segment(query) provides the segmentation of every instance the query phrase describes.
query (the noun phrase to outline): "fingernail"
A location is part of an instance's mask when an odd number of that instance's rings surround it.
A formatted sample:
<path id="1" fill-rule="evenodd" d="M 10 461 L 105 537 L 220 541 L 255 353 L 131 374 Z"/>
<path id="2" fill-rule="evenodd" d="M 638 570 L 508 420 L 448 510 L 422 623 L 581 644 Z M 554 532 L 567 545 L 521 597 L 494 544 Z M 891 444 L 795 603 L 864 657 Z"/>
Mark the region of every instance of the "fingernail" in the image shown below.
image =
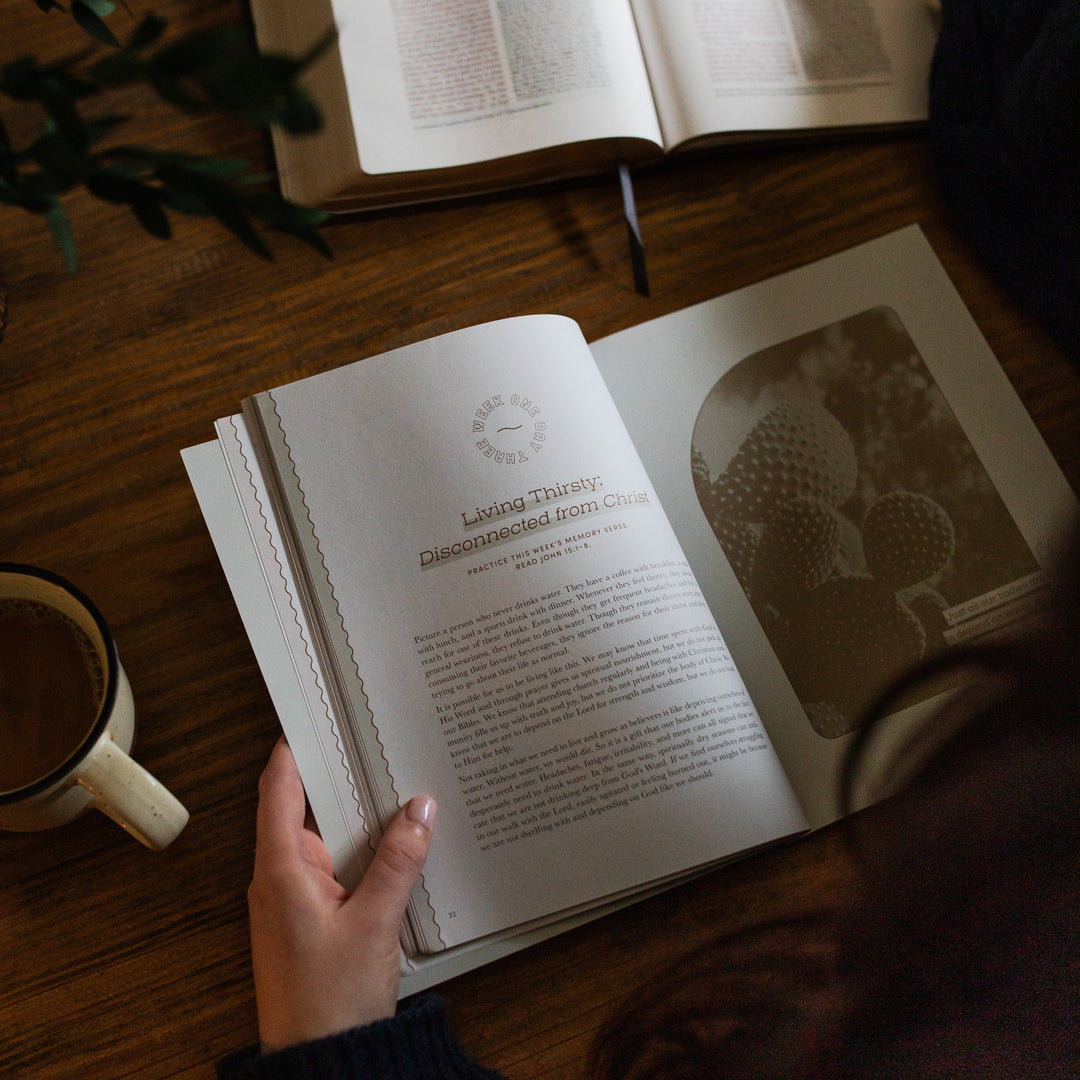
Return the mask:
<path id="1" fill-rule="evenodd" d="M 436 808 L 436 803 L 434 799 L 428 796 L 416 796 L 408 803 L 406 812 L 408 820 L 414 823 L 430 829 L 434 820 Z"/>

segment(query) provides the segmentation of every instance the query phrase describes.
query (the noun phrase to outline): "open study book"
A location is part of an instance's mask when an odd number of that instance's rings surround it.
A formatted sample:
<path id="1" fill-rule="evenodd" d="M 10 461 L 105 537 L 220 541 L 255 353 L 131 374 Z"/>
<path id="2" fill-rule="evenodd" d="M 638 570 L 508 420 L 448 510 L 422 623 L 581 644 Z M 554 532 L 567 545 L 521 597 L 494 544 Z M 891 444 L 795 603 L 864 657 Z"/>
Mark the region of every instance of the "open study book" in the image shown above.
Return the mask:
<path id="1" fill-rule="evenodd" d="M 1046 602 L 1045 570 L 1077 509 L 1071 491 L 919 230 L 911 227 L 807 267 L 587 345 L 574 322 L 543 314 L 481 325 L 343 366 L 255 396 L 217 426 L 217 439 L 184 452 L 187 468 L 340 878 L 355 883 L 389 814 L 416 792 L 430 792 L 440 803 L 438 836 L 402 932 L 406 994 L 711 866 L 835 819 L 837 768 L 861 708 L 894 675 L 929 654 L 1010 626 Z M 898 722 L 924 715 L 949 688 L 902 702 Z"/>
<path id="2" fill-rule="evenodd" d="M 336 26 L 338 41 L 310 68 L 307 83 L 323 114 L 322 131 L 299 139 L 274 131 L 281 186 L 287 197 L 337 210 L 445 198 L 647 162 L 674 151 L 752 138 L 911 124 L 926 119 L 927 77 L 938 25 L 929 0 L 306 0 L 251 0 L 259 48 L 304 54 Z"/>

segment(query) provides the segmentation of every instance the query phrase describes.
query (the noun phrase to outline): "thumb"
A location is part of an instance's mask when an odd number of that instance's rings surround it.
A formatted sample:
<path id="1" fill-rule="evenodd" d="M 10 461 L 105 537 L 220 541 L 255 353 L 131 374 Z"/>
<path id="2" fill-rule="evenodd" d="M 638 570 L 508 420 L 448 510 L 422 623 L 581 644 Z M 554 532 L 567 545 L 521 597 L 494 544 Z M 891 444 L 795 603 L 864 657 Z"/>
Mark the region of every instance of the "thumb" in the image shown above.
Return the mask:
<path id="1" fill-rule="evenodd" d="M 351 900 L 365 910 L 368 919 L 383 923 L 385 928 L 395 935 L 403 917 L 411 889 L 421 874 L 430 846 L 436 807 L 435 799 L 419 794 L 396 814 L 383 833 L 374 857 Z"/>

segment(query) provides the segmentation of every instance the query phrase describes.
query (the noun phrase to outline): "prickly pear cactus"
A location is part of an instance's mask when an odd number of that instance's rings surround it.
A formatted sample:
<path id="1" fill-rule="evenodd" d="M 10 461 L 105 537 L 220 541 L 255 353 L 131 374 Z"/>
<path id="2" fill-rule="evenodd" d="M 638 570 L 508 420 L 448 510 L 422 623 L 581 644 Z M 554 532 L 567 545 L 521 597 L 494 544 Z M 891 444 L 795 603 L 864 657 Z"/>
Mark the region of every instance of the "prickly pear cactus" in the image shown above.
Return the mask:
<path id="1" fill-rule="evenodd" d="M 703 492 L 708 490 L 711 485 L 709 466 L 703 454 L 699 449 L 692 447 L 691 456 L 691 468 L 695 489 L 700 499 Z"/>
<path id="2" fill-rule="evenodd" d="M 838 513 L 824 500 L 814 496 L 798 496 L 783 503 L 773 514 L 763 530 L 757 546 L 750 599 L 757 606 L 765 604 L 783 607 L 822 583 L 835 573 L 841 528 Z"/>
<path id="3" fill-rule="evenodd" d="M 790 401 L 777 405 L 759 421 L 746 437 L 713 487 L 716 510 L 725 517 L 754 522 L 765 522 L 787 500 L 798 497 L 816 497 L 835 507 L 848 498 L 854 489 L 857 473 L 856 455 L 850 437 L 836 418 L 819 403 L 808 401 Z"/>
<path id="4" fill-rule="evenodd" d="M 906 588 L 927 580 L 940 571 L 953 555 L 955 540 L 954 527 L 948 514 L 937 502 L 925 495 L 906 491 L 896 491 L 880 497 L 867 511 L 863 524 L 863 546 L 867 567 L 872 575 L 898 589 Z"/>
<path id="5" fill-rule="evenodd" d="M 758 534 L 754 527 L 744 522 L 715 517 L 710 522 L 715 535 L 743 590 L 750 596 L 752 586 L 757 547 L 759 542 Z"/>
<path id="6" fill-rule="evenodd" d="M 827 714 L 827 729 L 818 733 L 832 738 L 856 727 L 862 714 L 877 693 L 922 657 L 925 647 L 925 633 L 918 618 L 887 584 L 865 575 L 844 575 L 832 578 L 811 592 L 790 620 L 783 664 L 797 694 L 803 702 L 832 703 L 836 708 Z M 825 709 L 807 710 L 812 723 L 826 717 Z"/>
<path id="7" fill-rule="evenodd" d="M 936 577 L 954 555 L 955 530 L 947 512 L 933 498 L 901 490 L 879 497 L 859 522 L 850 517 L 859 468 L 853 441 L 835 416 L 815 400 L 790 400 L 776 405 L 754 426 L 720 475 L 712 475 L 705 457 L 694 449 L 690 466 L 699 502 L 817 734 L 833 739 L 855 728 L 878 693 L 931 650 L 945 648 L 945 600 L 934 588 Z"/>
<path id="8" fill-rule="evenodd" d="M 946 646 L 945 632 L 948 624 L 944 613 L 950 605 L 943 595 L 927 584 L 922 583 L 902 592 L 902 598 L 911 611 L 918 617 L 923 627 L 926 638 L 926 652 L 939 651 Z"/>

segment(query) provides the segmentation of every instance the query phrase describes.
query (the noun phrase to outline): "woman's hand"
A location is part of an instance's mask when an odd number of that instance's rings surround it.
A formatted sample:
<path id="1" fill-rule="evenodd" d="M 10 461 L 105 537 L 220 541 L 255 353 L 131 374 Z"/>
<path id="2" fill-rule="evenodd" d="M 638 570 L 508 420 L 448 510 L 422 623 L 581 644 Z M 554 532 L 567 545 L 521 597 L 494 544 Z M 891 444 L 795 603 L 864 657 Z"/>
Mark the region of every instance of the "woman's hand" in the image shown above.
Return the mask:
<path id="1" fill-rule="evenodd" d="M 275 747 L 260 780 L 254 877 L 248 892 L 254 976 L 260 1037 L 264 1053 L 394 1015 L 399 981 L 399 930 L 411 888 L 420 875 L 429 848 L 435 803 L 425 795 L 413 798 L 391 821 L 358 888 L 350 895 L 335 879 L 328 850 L 307 820 L 305 792 L 289 745 L 282 738 Z"/>

